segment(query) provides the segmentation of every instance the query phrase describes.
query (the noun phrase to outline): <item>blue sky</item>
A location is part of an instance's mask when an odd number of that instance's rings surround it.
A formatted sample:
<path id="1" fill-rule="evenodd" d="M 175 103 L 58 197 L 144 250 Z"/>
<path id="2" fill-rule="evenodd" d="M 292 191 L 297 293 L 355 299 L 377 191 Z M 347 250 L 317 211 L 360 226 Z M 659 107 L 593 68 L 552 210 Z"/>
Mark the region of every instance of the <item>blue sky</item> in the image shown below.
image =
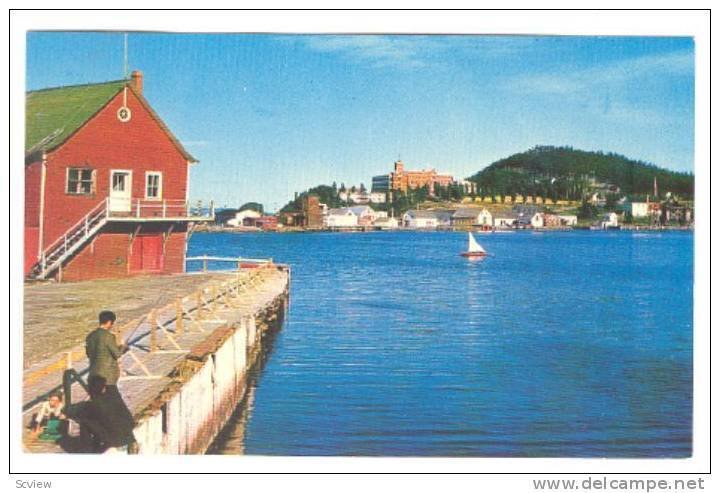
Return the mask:
<path id="1" fill-rule="evenodd" d="M 320 183 L 370 184 L 372 175 L 388 172 L 399 156 L 409 168 L 435 168 L 465 178 L 500 158 L 539 145 L 570 145 L 579 149 L 613 151 L 675 170 L 692 171 L 694 148 L 694 47 L 692 38 L 610 37 L 258 35 L 130 33 L 129 38 L 129 67 L 145 72 L 144 94 L 168 125 L 200 162 L 192 171 L 191 198 L 216 201 L 218 205 L 238 206 L 247 201 L 262 201 L 270 211 L 280 207 L 297 192 Z M 119 79 L 123 74 L 123 35 L 119 33 L 28 33 L 27 89 Z"/>

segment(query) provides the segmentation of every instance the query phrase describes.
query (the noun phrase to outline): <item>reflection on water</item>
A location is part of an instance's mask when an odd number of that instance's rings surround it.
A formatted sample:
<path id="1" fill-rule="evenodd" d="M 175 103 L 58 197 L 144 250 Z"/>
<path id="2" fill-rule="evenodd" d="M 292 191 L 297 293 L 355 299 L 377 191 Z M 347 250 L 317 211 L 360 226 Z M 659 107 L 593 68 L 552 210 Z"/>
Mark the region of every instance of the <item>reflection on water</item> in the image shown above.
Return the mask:
<path id="1" fill-rule="evenodd" d="M 217 442 L 218 453 L 297 455 L 649 457 L 688 457 L 691 453 L 692 366 L 692 233 L 666 233 L 648 236 L 621 232 L 578 232 L 537 235 L 522 233 L 478 235 L 478 241 L 493 255 L 477 263 L 457 255 L 466 247 L 466 233 L 275 234 L 195 234 L 188 254 L 270 256 L 293 267 L 290 313 L 260 374 L 254 382 L 252 414 L 238 412 L 226 436 Z"/>
<path id="2" fill-rule="evenodd" d="M 226 454 L 241 455 L 245 453 L 244 441 L 245 439 L 245 431 L 248 420 L 254 408 L 255 385 L 254 384 L 249 387 L 244 399 L 238 406 L 228 425 L 224 429 L 221 434 L 217 437 L 215 442 L 208 450 L 207 454 Z"/>

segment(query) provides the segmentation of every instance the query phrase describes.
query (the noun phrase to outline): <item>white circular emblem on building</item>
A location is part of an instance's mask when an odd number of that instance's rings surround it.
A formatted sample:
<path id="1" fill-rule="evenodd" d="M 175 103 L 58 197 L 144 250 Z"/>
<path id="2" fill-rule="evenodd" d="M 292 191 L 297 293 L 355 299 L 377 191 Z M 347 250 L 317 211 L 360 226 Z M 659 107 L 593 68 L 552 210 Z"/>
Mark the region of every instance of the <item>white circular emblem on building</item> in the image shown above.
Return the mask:
<path id="1" fill-rule="evenodd" d="M 128 122 L 131 118 L 131 112 L 129 108 L 125 106 L 123 106 L 118 109 L 117 114 L 118 119 L 122 122 Z"/>

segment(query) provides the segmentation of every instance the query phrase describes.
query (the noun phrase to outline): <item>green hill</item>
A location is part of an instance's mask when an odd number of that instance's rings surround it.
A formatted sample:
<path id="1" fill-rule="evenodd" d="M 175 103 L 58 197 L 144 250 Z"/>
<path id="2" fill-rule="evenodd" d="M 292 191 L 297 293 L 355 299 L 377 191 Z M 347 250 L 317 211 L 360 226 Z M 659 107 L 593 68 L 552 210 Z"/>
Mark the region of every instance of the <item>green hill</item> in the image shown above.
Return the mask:
<path id="1" fill-rule="evenodd" d="M 295 198 L 282 207 L 279 212 L 299 212 L 303 209 L 302 204 L 305 197 L 309 195 L 316 195 L 321 203 L 325 203 L 330 208 L 336 208 L 344 205 L 338 196 L 338 190 L 337 186 L 334 182 L 332 186 L 324 185 L 320 185 L 312 188 L 299 194 L 296 193 Z"/>
<path id="2" fill-rule="evenodd" d="M 530 150 L 510 156 L 495 162 L 468 179 L 477 183 L 479 196 L 509 195 L 540 196 L 556 200 L 560 199 L 581 200 L 595 189 L 611 193 L 619 186 L 619 195 L 643 197 L 647 194 L 653 195 L 654 180 L 657 179 L 658 193 L 662 195 L 669 191 L 678 196 L 690 199 L 694 193 L 694 175 L 690 173 L 675 172 L 644 162 L 630 159 L 619 154 L 598 152 L 589 152 L 566 147 L 538 146 Z"/>

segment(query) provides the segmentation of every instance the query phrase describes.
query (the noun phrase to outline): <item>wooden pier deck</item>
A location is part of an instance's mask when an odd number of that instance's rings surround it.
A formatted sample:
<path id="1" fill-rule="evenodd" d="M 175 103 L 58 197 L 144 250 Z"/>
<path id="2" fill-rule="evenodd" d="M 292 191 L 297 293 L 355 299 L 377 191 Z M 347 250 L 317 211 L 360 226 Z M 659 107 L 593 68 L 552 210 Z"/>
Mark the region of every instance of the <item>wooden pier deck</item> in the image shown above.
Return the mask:
<path id="1" fill-rule="evenodd" d="M 97 315 L 101 310 L 111 309 L 118 315 L 117 326 L 123 325 L 147 314 L 151 309 L 166 305 L 178 297 L 208 286 L 213 282 L 223 279 L 228 275 L 210 272 L 176 275 L 147 276 L 66 283 L 27 283 L 24 288 L 24 311 L 23 356 L 25 369 L 42 363 L 48 359 L 82 344 L 88 332 L 97 326 Z"/>
<path id="2" fill-rule="evenodd" d="M 84 336 L 96 326 L 97 313 L 103 309 L 112 309 L 119 317 L 116 324 L 118 340 L 128 340 L 130 349 L 120 360 L 122 375 L 117 385 L 136 420 L 154 410 L 163 393 L 170 392 L 182 379 L 183 368 L 189 360 L 201 360 L 230 334 L 234 325 L 265 310 L 288 290 L 289 270 L 281 266 L 270 265 L 259 268 L 227 272 L 217 272 L 50 285 L 27 285 L 25 293 L 25 343 L 26 365 L 23 378 L 23 408 L 24 444 L 26 451 L 44 453 L 72 451 L 62 445 L 39 440 L 26 430 L 33 413 L 50 392 L 60 388 L 63 371 L 71 366 L 85 378 L 88 364 L 84 350 Z M 80 386 L 74 384 L 71 401 L 78 402 L 89 398 Z"/>

